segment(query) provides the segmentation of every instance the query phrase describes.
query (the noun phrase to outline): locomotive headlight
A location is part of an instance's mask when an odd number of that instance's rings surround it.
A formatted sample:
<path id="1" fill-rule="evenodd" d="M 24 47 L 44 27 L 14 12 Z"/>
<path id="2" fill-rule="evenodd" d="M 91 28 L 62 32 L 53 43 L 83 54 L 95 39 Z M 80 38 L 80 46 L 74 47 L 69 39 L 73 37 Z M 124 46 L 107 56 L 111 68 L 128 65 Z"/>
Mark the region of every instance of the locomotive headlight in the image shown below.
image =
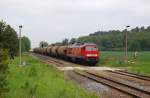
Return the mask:
<path id="1" fill-rule="evenodd" d="M 96 54 L 87 54 L 87 56 L 99 56 Z"/>

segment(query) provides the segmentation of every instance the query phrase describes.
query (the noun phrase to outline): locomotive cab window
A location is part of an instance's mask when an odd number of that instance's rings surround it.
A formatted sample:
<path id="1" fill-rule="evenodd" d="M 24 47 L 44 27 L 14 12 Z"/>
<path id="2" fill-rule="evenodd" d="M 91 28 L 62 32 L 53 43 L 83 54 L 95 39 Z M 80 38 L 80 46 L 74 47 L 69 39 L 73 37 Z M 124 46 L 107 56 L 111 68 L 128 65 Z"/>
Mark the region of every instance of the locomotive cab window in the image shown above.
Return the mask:
<path id="1" fill-rule="evenodd" d="M 86 51 L 97 51 L 99 49 L 95 46 L 86 46 Z"/>

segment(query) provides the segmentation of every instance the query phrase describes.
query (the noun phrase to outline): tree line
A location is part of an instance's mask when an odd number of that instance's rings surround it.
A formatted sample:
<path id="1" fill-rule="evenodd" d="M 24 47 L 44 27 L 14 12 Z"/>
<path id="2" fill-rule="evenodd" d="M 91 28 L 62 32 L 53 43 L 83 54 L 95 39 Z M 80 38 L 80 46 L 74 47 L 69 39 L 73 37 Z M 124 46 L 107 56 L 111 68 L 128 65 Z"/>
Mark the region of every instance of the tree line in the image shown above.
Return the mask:
<path id="1" fill-rule="evenodd" d="M 150 51 L 150 26 L 146 27 L 148 28 L 141 27 L 137 27 L 128 31 L 126 30 L 121 31 L 117 30 L 105 31 L 99 31 L 92 33 L 87 36 L 82 36 L 78 38 L 78 41 L 81 42 L 89 42 L 96 43 L 102 51 L 103 50 L 107 50 L 116 51 L 114 50 L 118 51 L 126 49 L 125 48 L 125 34 L 127 31 L 128 35 L 128 50 L 131 51 Z"/>
<path id="2" fill-rule="evenodd" d="M 52 45 L 68 45 L 78 42 L 83 43 L 87 42 L 89 43 L 93 43 L 97 44 L 100 50 L 109 51 L 121 51 L 125 49 L 125 34 L 127 31 L 128 35 L 128 50 L 131 51 L 150 51 L 150 26 L 146 27 L 148 28 L 142 27 L 137 27 L 130 30 L 129 31 L 125 30 L 120 31 L 120 30 L 101 31 L 98 31 L 90 34 L 86 36 L 81 36 L 78 38 L 71 38 L 70 40 L 66 38 L 60 42 L 53 43 Z M 47 45 L 48 47 L 48 42 Z"/>

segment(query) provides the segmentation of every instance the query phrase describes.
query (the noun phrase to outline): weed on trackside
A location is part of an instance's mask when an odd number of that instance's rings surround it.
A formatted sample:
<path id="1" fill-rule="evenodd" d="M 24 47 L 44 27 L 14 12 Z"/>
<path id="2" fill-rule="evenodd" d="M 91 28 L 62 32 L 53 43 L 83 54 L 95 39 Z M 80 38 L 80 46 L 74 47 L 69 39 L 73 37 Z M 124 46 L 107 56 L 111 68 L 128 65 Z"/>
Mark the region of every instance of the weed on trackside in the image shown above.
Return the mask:
<path id="1" fill-rule="evenodd" d="M 63 76 L 63 72 L 61 72 L 57 70 L 51 66 L 43 63 L 42 62 L 27 55 L 24 55 L 22 59 L 27 62 L 25 66 L 19 66 L 19 59 L 17 56 L 9 65 L 9 73 L 8 78 L 10 91 L 8 93 L 6 98 L 97 98 L 95 95 L 90 93 L 86 92 L 77 86 L 76 86 L 69 81 L 66 81 Z"/>

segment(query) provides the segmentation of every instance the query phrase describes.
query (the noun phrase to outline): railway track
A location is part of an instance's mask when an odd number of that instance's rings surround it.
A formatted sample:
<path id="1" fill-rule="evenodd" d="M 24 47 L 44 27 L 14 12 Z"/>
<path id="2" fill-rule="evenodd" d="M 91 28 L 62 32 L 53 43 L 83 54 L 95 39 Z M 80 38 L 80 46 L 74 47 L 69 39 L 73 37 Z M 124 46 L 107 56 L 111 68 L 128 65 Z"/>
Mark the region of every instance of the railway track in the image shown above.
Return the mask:
<path id="1" fill-rule="evenodd" d="M 110 87 L 119 91 L 133 97 L 134 98 L 150 98 L 150 91 L 146 91 L 142 89 L 138 88 L 135 87 L 121 82 L 117 81 L 114 80 L 103 76 L 101 76 L 93 72 L 89 71 L 83 71 L 85 72 L 77 70 L 73 72 L 75 72 L 75 73 L 82 76 L 94 81 Z"/>
<path id="2" fill-rule="evenodd" d="M 150 77 L 149 76 L 145 76 L 132 73 L 124 71 L 119 70 L 115 71 L 107 70 L 109 72 L 122 75 L 122 76 L 126 76 L 138 79 L 150 82 Z"/>
<path id="3" fill-rule="evenodd" d="M 149 82 L 150 80 L 150 76 L 147 76 L 138 74 L 125 71 L 118 70 L 116 70 L 120 72 L 129 74 L 134 75 L 140 77 L 142 77 L 148 80 Z"/>
<path id="4" fill-rule="evenodd" d="M 73 70 L 73 72 L 74 72 L 78 75 L 82 76 L 98 83 L 100 83 L 116 90 L 134 98 L 150 98 L 150 91 L 145 90 L 137 87 L 135 87 L 130 84 L 124 83 L 116 80 L 112 78 L 106 77 L 102 75 L 97 74 L 94 70 L 84 70 L 86 71 L 80 70 Z M 36 56 L 42 60 L 49 63 L 57 66 L 58 67 L 63 67 L 74 66 L 78 66 L 83 67 L 82 65 L 71 63 L 73 62 L 62 61 L 64 60 L 59 59 L 51 58 L 53 57 L 44 56 L 37 54 L 33 53 L 32 55 Z M 150 81 L 150 77 L 138 75 L 136 74 L 130 73 L 123 71 L 118 70 L 116 71 L 106 70 L 106 72 L 115 73 L 117 75 L 127 76 L 130 77 L 146 81 L 150 82 L 148 81 Z M 86 68 L 85 65 L 84 67 Z"/>

